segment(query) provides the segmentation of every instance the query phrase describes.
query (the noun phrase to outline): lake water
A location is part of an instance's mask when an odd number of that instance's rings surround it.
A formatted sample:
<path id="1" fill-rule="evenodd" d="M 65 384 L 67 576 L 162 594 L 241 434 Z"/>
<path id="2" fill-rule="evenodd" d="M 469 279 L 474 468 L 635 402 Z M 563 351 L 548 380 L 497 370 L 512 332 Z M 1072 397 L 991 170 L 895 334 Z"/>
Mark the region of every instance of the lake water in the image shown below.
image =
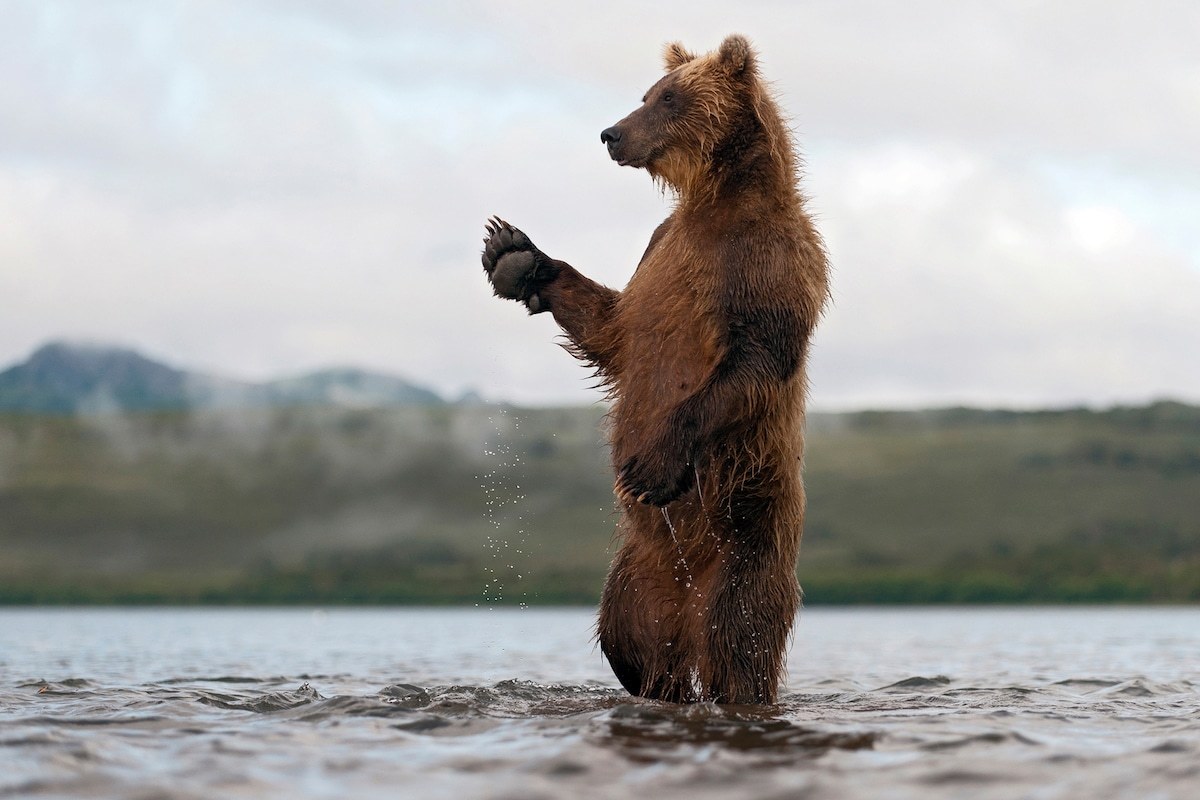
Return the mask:
<path id="1" fill-rule="evenodd" d="M 577 609 L 0 609 L 0 797 L 261 798 L 656 798 L 1191 798 L 1200 796 L 1200 610 L 1191 608 L 951 609 L 807 609 L 801 616 L 789 660 L 789 679 L 778 707 L 673 706 L 631 699 L 620 690 L 591 639 L 593 611 Z"/>

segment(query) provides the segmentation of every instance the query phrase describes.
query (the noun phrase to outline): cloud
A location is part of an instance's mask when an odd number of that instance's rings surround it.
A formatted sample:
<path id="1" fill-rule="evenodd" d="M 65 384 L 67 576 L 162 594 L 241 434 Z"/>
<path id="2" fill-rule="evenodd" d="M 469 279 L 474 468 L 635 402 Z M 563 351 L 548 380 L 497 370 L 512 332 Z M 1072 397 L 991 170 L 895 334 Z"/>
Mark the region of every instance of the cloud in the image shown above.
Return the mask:
<path id="1" fill-rule="evenodd" d="M 1032 172 L 1007 170 L 963 154 L 888 147 L 829 159 L 813 177 L 835 268 L 835 302 L 819 332 L 813 369 L 814 400 L 827 406 L 916 405 L 951 402 L 1020 405 L 1143 401 L 1170 394 L 1200 395 L 1200 379 L 1184 367 L 1200 348 L 1200 272 L 1177 252 L 1160 246 L 1152 233 L 1114 207 L 1062 206 Z"/>
<path id="2" fill-rule="evenodd" d="M 834 255 L 836 303 L 818 335 L 813 380 L 817 405 L 1106 402 L 1168 394 L 1200 398 L 1200 388 L 1184 365 L 1195 351 L 1200 243 L 1194 222 L 1200 187 L 1200 78 L 1189 33 L 1200 20 L 1192 3 L 905 4 L 776 3 L 655 5 L 613 2 L 599 14 L 542 2 L 437 4 L 277 2 L 166 4 L 133 1 L 103 5 L 47 1 L 9 4 L 0 45 L 0 364 L 15 361 L 45 339 L 65 335 L 130 343 L 179 363 L 254 379 L 342 362 L 396 371 L 452 394 L 470 386 L 525 402 L 587 401 L 587 373 L 557 348 L 553 323 L 490 297 L 477 262 L 483 219 L 497 213 L 525 229 L 541 247 L 609 285 L 623 286 L 668 203 L 642 173 L 615 167 L 600 148 L 598 131 L 627 113 L 659 72 L 659 47 L 672 38 L 704 50 L 735 29 L 752 35 L 808 155 L 807 187 Z"/>

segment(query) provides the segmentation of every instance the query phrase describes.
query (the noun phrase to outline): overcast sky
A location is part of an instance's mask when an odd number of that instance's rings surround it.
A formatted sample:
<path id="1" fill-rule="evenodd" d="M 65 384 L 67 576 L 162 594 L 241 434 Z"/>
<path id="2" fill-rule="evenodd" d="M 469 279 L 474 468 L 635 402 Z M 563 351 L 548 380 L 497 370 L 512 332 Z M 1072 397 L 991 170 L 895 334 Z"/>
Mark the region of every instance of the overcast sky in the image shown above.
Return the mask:
<path id="1" fill-rule="evenodd" d="M 12 364 L 52 337 L 120 343 L 179 366 L 257 380 L 343 363 L 401 374 L 452 396 L 472 386 L 488 397 L 543 404 L 594 401 L 588 374 L 556 346 L 553 320 L 491 297 L 478 258 L 484 218 L 497 213 L 525 230 L 541 248 L 610 286 L 623 286 L 669 202 L 644 174 L 609 161 L 598 132 L 628 113 L 659 74 L 661 45 L 677 38 L 694 50 L 711 50 L 730 31 L 750 36 L 793 124 L 807 162 L 804 184 L 832 255 L 834 302 L 816 336 L 811 371 L 813 405 L 825 409 L 895 406 L 1110 404 L 1171 397 L 1200 402 L 1200 6 L 1194 2 L 768 2 L 586 5 L 545 2 L 217 2 L 0 0 L 0 366 Z"/>

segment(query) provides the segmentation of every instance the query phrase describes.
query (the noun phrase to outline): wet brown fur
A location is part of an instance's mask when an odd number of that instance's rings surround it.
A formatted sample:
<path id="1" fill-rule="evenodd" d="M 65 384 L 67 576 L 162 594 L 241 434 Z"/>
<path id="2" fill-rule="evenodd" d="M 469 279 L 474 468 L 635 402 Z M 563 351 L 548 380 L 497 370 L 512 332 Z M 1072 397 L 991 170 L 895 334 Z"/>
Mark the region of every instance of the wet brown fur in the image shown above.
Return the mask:
<path id="1" fill-rule="evenodd" d="M 575 354 L 594 365 L 611 392 L 610 434 L 620 510 L 620 543 L 603 593 L 598 626 L 600 645 L 622 684 L 633 694 L 675 702 L 774 703 L 782 672 L 787 641 L 800 601 L 795 572 L 806 505 L 801 477 L 808 341 L 827 297 L 826 256 L 797 187 L 797 160 L 789 131 L 758 72 L 756 57 L 744 37 L 730 36 L 715 53 L 696 57 L 675 43 L 663 51 L 667 74 L 648 92 L 643 105 L 618 125 L 632 165 L 645 168 L 676 195 L 676 209 L 657 229 L 629 285 L 619 293 L 588 280 L 564 262 L 553 261 L 554 278 L 540 289 L 531 310 L 551 310 Z"/>

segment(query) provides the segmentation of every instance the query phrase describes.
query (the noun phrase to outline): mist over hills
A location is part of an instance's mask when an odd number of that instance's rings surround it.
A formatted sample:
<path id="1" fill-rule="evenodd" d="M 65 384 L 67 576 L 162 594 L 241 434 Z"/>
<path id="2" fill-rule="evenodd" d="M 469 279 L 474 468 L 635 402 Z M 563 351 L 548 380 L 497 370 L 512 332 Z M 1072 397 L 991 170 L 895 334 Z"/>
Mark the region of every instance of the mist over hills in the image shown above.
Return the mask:
<path id="1" fill-rule="evenodd" d="M 133 350 L 109 345 L 51 342 L 36 350 L 27 360 L 0 372 L 0 411 L 71 414 L 87 414 L 134 411 L 269 408 L 299 406 L 330 406 L 350 408 L 445 405 L 447 401 L 431 390 L 396 376 L 347 367 L 325 369 L 300 376 L 259 383 L 248 382 L 179 369 L 146 357 Z"/>
<path id="2" fill-rule="evenodd" d="M 0 413 L 0 604 L 46 602 L 346 603 L 595 602 L 614 548 L 612 475 L 602 430 L 603 407 L 519 409 L 482 403 L 359 409 L 327 406 L 102 414 Z M 1102 411 L 989 412 L 970 409 L 819 415 L 812 420 L 806 450 L 807 515 L 799 574 L 809 604 L 857 602 L 1200 602 L 1200 408 L 1174 403 Z"/>
<path id="3" fill-rule="evenodd" d="M 123 348 L 53 343 L 0 374 L 0 604 L 53 602 L 346 603 L 595 602 L 614 547 L 612 479 L 600 405 L 525 409 L 464 399 L 454 403 L 395 376 L 336 368 L 286 380 L 246 383 L 177 369 Z M 1020 411 L 962 408 L 810 414 L 805 458 L 808 502 L 800 576 L 810 602 L 1200 602 L 1200 406 L 1164 401 L 1143 406 Z"/>

